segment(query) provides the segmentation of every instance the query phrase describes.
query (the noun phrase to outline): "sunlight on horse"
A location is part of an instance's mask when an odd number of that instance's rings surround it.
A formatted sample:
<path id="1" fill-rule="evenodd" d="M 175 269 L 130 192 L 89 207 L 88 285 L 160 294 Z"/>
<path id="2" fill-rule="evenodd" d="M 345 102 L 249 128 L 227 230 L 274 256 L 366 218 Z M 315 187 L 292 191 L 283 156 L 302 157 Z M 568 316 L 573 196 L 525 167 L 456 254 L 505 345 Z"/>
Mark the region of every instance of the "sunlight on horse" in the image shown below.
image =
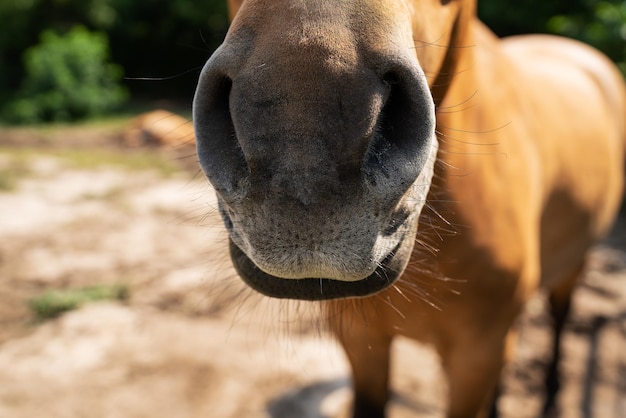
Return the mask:
<path id="1" fill-rule="evenodd" d="M 322 301 L 328 322 L 344 348 L 353 369 L 354 418 L 383 417 L 389 397 L 390 344 L 396 334 L 431 343 L 438 351 L 449 382 L 448 417 L 479 417 L 490 413 L 502 365 L 511 358 L 515 335 L 511 326 L 530 296 L 541 286 L 550 289 L 551 311 L 555 321 L 555 360 L 548 373 L 546 411 L 552 408 L 557 387 L 558 336 L 569 307 L 571 291 L 590 247 L 609 230 L 620 204 L 624 178 L 626 92 L 622 76 L 607 58 L 589 47 L 570 40 L 536 35 L 499 40 L 477 19 L 473 0 L 272 0 L 229 1 L 232 24 L 225 41 L 203 68 L 194 102 L 194 120 L 200 164 L 217 193 L 220 212 L 229 233 L 232 261 L 243 280 L 256 290 L 272 297 Z"/>

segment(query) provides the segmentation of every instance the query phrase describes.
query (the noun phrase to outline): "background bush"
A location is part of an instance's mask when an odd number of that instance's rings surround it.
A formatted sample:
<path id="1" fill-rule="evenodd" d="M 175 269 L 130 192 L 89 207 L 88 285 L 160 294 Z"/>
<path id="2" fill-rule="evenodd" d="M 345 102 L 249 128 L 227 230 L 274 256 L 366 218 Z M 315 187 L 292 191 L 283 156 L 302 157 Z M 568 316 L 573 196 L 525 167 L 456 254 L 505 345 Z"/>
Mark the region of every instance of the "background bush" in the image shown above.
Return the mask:
<path id="1" fill-rule="evenodd" d="M 624 74 L 626 74 L 626 1 L 607 1 L 589 0 L 585 2 L 587 10 L 581 10 L 575 13 L 559 14 L 551 17 L 547 22 L 547 27 L 549 31 L 578 39 L 595 46 L 603 51 L 616 62 Z"/>
<path id="2" fill-rule="evenodd" d="M 479 15 L 498 35 L 503 36 L 527 33 L 551 33 L 574 38 L 594 46 L 602 51 L 618 64 L 625 75 L 626 73 L 626 0 L 518 0 L 514 4 L 500 0 L 478 0 L 478 7 Z"/>
<path id="3" fill-rule="evenodd" d="M 118 84 L 122 77 L 122 68 L 110 63 L 108 40 L 104 34 L 90 32 L 82 26 L 76 26 L 64 35 L 58 35 L 49 30 L 42 33 L 40 44 L 29 48 L 24 55 L 25 76 L 22 87 L 15 101 L 10 104 L 5 111 L 5 117 L 12 122 L 21 123 L 33 123 L 53 121 L 66 121 L 104 114 L 120 105 L 127 97 L 126 90 Z"/>
<path id="4" fill-rule="evenodd" d="M 26 51 L 39 43 L 41 33 L 48 30 L 58 33 L 66 33 L 77 24 L 106 35 L 110 43 L 111 61 L 123 66 L 126 78 L 122 81 L 134 100 L 179 100 L 189 107 L 201 67 L 214 49 L 222 40 L 227 28 L 226 0 L 0 0 L 0 108 L 9 103 L 16 104 L 17 96 L 27 77 L 26 61 L 23 56 Z M 600 48 L 626 71 L 626 0 L 518 0 L 514 2 L 499 0 L 478 0 L 479 15 L 499 36 L 532 32 L 555 33 L 577 38 Z"/>
<path id="5" fill-rule="evenodd" d="M 122 66 L 126 78 L 122 81 L 133 99 L 146 100 L 182 100 L 190 104 L 201 66 L 223 39 L 228 26 L 225 0 L 0 0 L 0 109 L 9 102 L 13 102 L 26 76 L 24 52 L 39 43 L 41 33 L 50 30 L 60 34 L 66 33 L 74 26 L 81 25 L 90 30 L 105 34 L 110 46 L 110 61 Z"/>

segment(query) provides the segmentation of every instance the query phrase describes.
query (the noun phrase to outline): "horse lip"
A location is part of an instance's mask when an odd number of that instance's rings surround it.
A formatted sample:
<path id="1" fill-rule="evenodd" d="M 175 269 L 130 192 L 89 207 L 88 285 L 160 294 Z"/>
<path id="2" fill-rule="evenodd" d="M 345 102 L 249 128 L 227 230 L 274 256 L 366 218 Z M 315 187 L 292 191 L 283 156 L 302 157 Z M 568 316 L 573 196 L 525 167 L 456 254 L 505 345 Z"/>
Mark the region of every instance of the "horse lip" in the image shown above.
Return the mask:
<path id="1" fill-rule="evenodd" d="M 360 280 L 350 282 L 324 278 L 285 279 L 266 273 L 256 266 L 234 242 L 229 239 L 231 258 L 238 273 L 245 283 L 253 289 L 267 296 L 284 299 L 294 299 L 316 301 L 355 297 L 365 297 L 383 290 L 392 285 L 401 273 L 389 267 L 403 241 L 401 238 L 395 248 L 391 250 L 372 274 Z"/>

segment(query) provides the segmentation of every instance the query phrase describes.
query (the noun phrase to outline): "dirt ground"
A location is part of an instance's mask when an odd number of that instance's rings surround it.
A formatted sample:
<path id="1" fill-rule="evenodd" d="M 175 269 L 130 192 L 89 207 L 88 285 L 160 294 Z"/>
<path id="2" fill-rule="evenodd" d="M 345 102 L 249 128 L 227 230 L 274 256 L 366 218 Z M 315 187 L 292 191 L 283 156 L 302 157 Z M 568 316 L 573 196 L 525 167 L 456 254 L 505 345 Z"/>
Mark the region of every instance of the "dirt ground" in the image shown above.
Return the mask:
<path id="1" fill-rule="evenodd" d="M 226 238 L 216 213 L 214 195 L 196 168 L 192 148 L 132 150 L 118 145 L 119 129 L 70 129 L 45 132 L 22 130 L 0 130 L 0 212 L 0 417 L 13 418 L 116 418 L 173 417 L 190 418 L 346 418 L 350 395 L 347 364 L 333 340 L 319 331 L 315 305 L 274 301 L 257 296 L 239 283 L 226 254 Z M 560 418 L 626 418 L 626 221 L 622 217 L 611 237 L 594 249 L 585 278 L 576 294 L 574 308 L 564 336 L 563 387 L 559 396 Z M 505 372 L 504 394 L 499 402 L 505 418 L 537 418 L 542 400 L 541 374 L 548 357 L 550 339 L 542 295 L 531 302 L 519 325 L 521 329 L 518 358 Z M 392 418 L 443 417 L 445 385 L 434 353 L 427 347 L 400 339 L 394 349 Z M 27 302 L 48 289 L 68 289 L 117 283 L 129 287 L 127 300 L 92 303 L 48 321 L 36 321 Z"/>

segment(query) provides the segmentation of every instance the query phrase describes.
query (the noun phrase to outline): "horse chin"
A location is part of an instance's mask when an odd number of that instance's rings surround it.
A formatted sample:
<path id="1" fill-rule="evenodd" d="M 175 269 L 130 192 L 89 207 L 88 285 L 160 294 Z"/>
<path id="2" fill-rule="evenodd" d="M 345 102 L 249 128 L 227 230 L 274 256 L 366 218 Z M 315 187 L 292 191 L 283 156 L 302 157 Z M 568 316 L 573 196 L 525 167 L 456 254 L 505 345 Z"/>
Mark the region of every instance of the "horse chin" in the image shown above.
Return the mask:
<path id="1" fill-rule="evenodd" d="M 372 274 L 360 280 L 352 281 L 345 281 L 327 278 L 314 278 L 292 279 L 281 278 L 267 273 L 262 270 L 230 239 L 230 255 L 236 270 L 245 283 L 256 291 L 267 296 L 277 298 L 316 301 L 356 297 L 366 297 L 384 290 L 392 285 L 401 274 L 407 264 L 413 245 L 413 239 L 403 239 L 387 255 Z"/>

